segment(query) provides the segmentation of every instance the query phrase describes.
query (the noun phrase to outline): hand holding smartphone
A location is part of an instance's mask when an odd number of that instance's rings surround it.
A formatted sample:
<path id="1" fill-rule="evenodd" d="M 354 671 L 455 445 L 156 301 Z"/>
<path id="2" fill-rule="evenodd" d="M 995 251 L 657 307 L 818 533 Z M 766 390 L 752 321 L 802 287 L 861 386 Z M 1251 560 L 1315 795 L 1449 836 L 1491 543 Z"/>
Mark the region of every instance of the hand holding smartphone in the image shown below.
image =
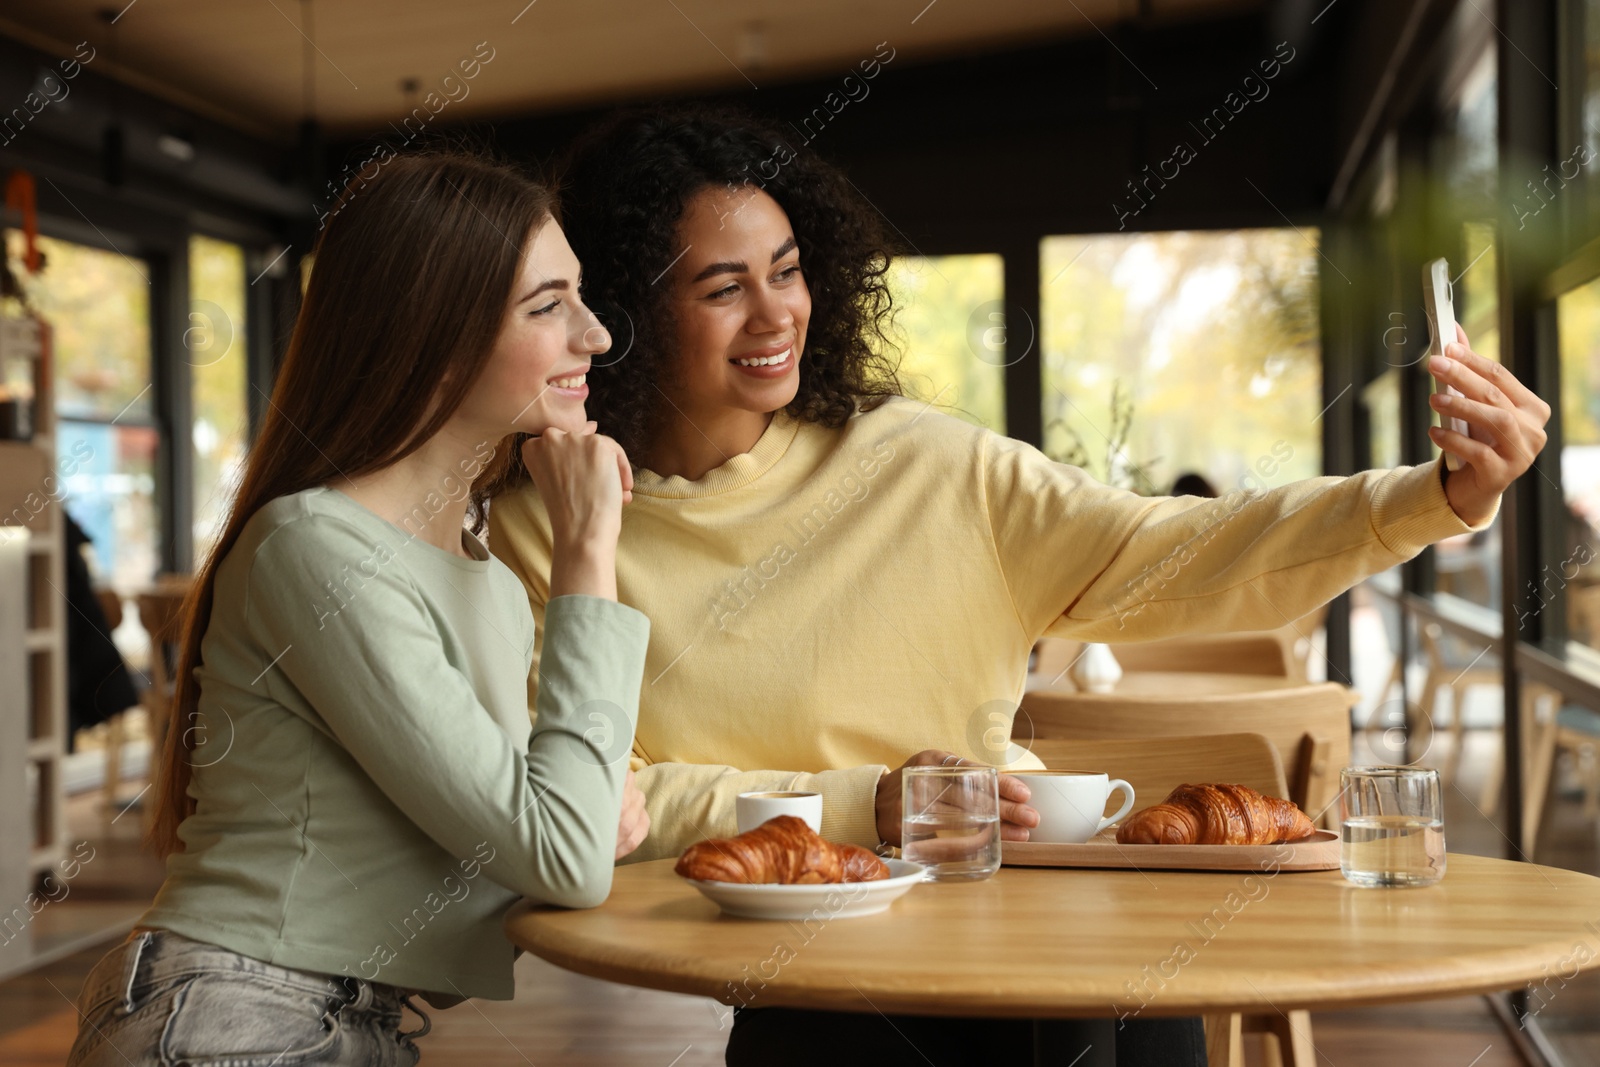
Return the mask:
<path id="1" fill-rule="evenodd" d="M 1447 258 L 1437 258 L 1425 264 L 1423 270 L 1423 283 L 1425 306 L 1430 332 L 1430 341 L 1426 358 L 1444 355 L 1445 346 L 1457 340 L 1457 328 L 1453 308 L 1452 289 Z M 1447 428 L 1470 437 L 1469 425 L 1462 418 L 1449 418 Z M 1446 467 L 1451 471 L 1458 469 L 1463 461 L 1454 453 L 1445 453 Z M 1445 391 L 1452 395 L 1461 396 L 1460 391 L 1451 386 L 1444 386 Z"/>

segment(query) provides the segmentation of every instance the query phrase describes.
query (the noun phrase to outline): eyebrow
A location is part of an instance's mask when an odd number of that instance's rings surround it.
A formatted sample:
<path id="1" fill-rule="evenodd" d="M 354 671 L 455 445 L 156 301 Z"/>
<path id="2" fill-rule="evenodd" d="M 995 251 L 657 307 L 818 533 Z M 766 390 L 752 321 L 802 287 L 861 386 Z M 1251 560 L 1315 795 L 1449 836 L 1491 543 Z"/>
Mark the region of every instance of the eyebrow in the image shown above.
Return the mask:
<path id="1" fill-rule="evenodd" d="M 723 261 L 710 264 L 690 280 L 691 284 L 721 273 L 745 273 L 749 271 L 748 263 L 742 261 Z M 785 255 L 796 248 L 796 241 L 792 235 L 772 253 L 771 262 L 774 264 Z"/>
<path id="2" fill-rule="evenodd" d="M 565 279 L 546 279 L 534 289 L 515 302 L 519 304 L 529 301 L 547 290 L 557 290 L 566 291 L 571 288 L 571 284 Z"/>

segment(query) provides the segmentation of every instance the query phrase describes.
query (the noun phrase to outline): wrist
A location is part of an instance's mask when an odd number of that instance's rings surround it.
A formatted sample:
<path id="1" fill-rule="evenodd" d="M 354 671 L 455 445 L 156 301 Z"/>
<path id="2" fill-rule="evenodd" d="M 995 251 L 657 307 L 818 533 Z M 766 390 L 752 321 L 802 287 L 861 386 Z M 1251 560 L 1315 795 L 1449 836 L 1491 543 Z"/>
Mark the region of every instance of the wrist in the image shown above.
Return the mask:
<path id="1" fill-rule="evenodd" d="M 1460 521 L 1469 526 L 1477 526 L 1485 521 L 1494 513 L 1494 501 L 1490 500 L 1486 506 L 1480 501 L 1473 500 L 1474 493 L 1463 477 L 1457 477 L 1462 474 L 1462 470 L 1448 471 L 1442 458 L 1440 464 L 1443 486 L 1447 502 L 1453 512 Z"/>
<path id="2" fill-rule="evenodd" d="M 550 591 L 551 598 L 563 595 L 581 594 L 617 600 L 615 576 L 615 544 L 598 539 L 587 539 L 569 543 L 557 542 L 552 557 Z"/>

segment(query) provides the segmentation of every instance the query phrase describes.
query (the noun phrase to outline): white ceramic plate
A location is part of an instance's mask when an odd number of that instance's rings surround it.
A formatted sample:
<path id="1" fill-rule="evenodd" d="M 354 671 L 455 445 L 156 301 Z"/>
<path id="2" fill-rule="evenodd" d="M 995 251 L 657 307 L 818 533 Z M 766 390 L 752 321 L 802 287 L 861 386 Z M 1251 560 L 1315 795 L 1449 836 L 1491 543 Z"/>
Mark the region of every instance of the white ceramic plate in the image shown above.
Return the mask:
<path id="1" fill-rule="evenodd" d="M 802 885 L 747 884 L 694 880 L 687 880 L 706 897 L 719 905 L 724 913 L 747 918 L 775 920 L 802 920 L 865 916 L 881 912 L 925 877 L 925 869 L 922 865 L 898 859 L 887 859 L 890 878 L 869 882 Z"/>

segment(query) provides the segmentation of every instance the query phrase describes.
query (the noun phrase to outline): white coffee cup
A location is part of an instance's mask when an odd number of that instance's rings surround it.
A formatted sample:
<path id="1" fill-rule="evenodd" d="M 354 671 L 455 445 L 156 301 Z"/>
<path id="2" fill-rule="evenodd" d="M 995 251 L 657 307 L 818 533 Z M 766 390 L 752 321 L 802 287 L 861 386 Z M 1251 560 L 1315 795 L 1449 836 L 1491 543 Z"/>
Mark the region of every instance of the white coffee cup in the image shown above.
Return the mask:
<path id="1" fill-rule="evenodd" d="M 791 815 L 803 819 L 814 832 L 821 833 L 823 799 L 821 793 L 801 791 L 752 791 L 739 794 L 736 799 L 736 818 L 739 833 L 745 833 L 780 815 Z"/>
<path id="2" fill-rule="evenodd" d="M 1030 828 L 1028 841 L 1054 843 L 1084 843 L 1129 813 L 1135 802 L 1134 790 L 1126 781 L 1110 778 L 1104 773 L 1069 770 L 1024 770 L 1008 772 L 1024 780 L 1031 794 L 1027 804 L 1038 812 L 1040 819 L 1038 826 Z M 1125 792 L 1126 798 L 1121 808 L 1111 816 L 1101 817 L 1112 793 L 1119 789 Z"/>

